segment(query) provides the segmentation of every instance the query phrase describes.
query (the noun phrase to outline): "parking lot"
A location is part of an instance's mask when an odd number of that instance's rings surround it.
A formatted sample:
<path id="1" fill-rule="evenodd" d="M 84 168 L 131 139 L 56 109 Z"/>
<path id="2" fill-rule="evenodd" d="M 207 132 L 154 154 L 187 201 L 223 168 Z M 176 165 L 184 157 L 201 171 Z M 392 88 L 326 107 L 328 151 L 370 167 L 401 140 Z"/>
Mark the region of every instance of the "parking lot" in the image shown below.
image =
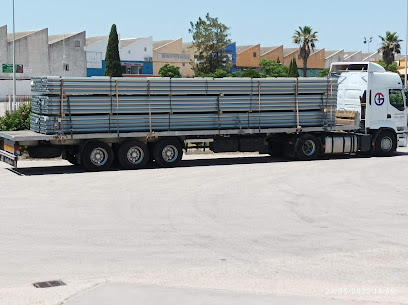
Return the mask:
<path id="1" fill-rule="evenodd" d="M 408 304 L 408 149 L 403 149 L 393 158 L 342 158 L 309 162 L 289 162 L 251 154 L 186 155 L 179 168 L 168 169 L 152 168 L 135 171 L 114 170 L 96 173 L 84 172 L 62 160 L 20 161 L 20 169 L 13 171 L 4 163 L 0 164 L 1 197 L 0 202 L 0 304 L 37 304 L 54 305 L 65 301 L 69 304 L 81 304 L 81 298 L 106 286 L 118 294 L 110 285 L 123 284 L 157 294 L 157 289 L 186 289 L 189 296 L 204 290 L 206 296 L 224 293 L 222 303 L 207 301 L 206 304 L 232 304 L 233 297 L 244 294 L 246 303 L 260 304 L 269 297 L 278 304 Z M 60 279 L 67 285 L 51 288 L 35 288 L 32 283 Z M 180 297 L 177 304 L 193 304 L 192 300 Z M 166 299 L 166 290 L 161 295 Z"/>

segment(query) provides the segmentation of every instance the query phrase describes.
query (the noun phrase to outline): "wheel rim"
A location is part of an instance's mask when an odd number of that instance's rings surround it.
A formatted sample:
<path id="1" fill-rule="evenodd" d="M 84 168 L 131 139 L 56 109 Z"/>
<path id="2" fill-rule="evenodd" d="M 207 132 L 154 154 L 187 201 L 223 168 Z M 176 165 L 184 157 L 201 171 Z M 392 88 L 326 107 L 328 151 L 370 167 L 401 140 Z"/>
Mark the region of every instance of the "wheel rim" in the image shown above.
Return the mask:
<path id="1" fill-rule="evenodd" d="M 138 146 L 134 146 L 129 149 L 127 153 L 127 158 L 130 163 L 134 164 L 138 164 L 142 162 L 144 158 L 144 154 L 143 150 L 139 147 Z"/>
<path id="2" fill-rule="evenodd" d="M 302 151 L 304 155 L 309 157 L 314 155 L 314 154 L 316 151 L 316 145 L 314 141 L 310 140 L 306 140 L 303 144 L 302 147 Z"/>
<path id="3" fill-rule="evenodd" d="M 169 163 L 173 162 L 177 159 L 179 152 L 178 154 L 178 149 L 173 145 L 168 145 L 164 147 L 162 151 L 162 157 L 165 162 L 169 162 Z"/>
<path id="4" fill-rule="evenodd" d="M 387 152 L 391 150 L 392 148 L 393 143 L 392 139 L 388 136 L 387 136 L 382 139 L 381 140 L 381 150 Z"/>
<path id="5" fill-rule="evenodd" d="M 93 150 L 90 155 L 90 159 L 92 163 L 93 164 L 97 166 L 102 166 L 107 163 L 109 156 L 108 157 L 108 152 L 103 148 L 98 147 Z"/>

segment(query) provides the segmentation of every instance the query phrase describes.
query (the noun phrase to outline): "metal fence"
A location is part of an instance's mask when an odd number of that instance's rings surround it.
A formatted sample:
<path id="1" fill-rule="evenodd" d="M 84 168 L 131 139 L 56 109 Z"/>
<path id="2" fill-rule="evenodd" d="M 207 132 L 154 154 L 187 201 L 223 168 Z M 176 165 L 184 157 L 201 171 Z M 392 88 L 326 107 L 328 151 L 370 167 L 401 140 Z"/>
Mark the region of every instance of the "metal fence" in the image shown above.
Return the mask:
<path id="1" fill-rule="evenodd" d="M 20 95 L 16 96 L 16 101 L 17 102 L 13 103 L 13 97 L 12 95 L 8 95 L 1 98 L 0 99 L 0 117 L 5 115 L 6 112 L 11 110 L 14 111 L 20 107 L 20 105 L 29 103 L 31 101 L 32 97 L 31 95 Z M 10 105 L 11 102 L 11 107 Z"/>

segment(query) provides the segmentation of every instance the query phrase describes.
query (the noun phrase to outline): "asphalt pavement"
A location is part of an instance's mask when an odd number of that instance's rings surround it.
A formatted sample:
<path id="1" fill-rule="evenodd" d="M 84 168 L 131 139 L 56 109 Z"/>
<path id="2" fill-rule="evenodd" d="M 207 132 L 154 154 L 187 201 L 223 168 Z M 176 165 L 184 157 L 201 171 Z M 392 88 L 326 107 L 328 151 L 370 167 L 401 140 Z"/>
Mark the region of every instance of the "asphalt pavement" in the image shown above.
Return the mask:
<path id="1" fill-rule="evenodd" d="M 0 304 L 43 305 L 126 304 L 190 304 L 408 304 L 408 149 L 403 149 L 393 158 L 340 158 L 307 162 L 290 162 L 252 154 L 186 155 L 180 167 L 171 169 L 150 168 L 136 171 L 111 170 L 106 172 L 88 173 L 61 160 L 21 161 L 17 170 L 0 163 Z M 35 288 L 32 283 L 61 279 L 66 285 L 50 288 Z"/>

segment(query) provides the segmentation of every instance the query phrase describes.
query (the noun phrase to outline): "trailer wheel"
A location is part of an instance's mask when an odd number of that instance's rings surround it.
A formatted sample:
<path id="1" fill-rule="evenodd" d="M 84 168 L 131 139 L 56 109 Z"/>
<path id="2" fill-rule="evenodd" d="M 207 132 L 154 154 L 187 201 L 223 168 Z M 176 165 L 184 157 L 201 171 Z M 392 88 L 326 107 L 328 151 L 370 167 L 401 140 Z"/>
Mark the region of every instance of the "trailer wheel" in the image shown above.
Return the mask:
<path id="1" fill-rule="evenodd" d="M 321 147 L 320 141 L 314 136 L 309 134 L 305 134 L 298 139 L 296 144 L 295 147 L 295 153 L 298 160 L 306 161 L 313 160 L 317 159 L 320 153 Z"/>
<path id="2" fill-rule="evenodd" d="M 82 153 L 82 164 L 86 170 L 91 171 L 100 171 L 107 170 L 112 164 L 114 158 L 114 154 L 112 148 L 107 143 L 100 141 L 89 141 L 85 146 Z"/>
<path id="3" fill-rule="evenodd" d="M 394 133 L 390 131 L 382 131 L 378 136 L 375 142 L 374 154 L 375 156 L 386 157 L 392 156 L 396 150 L 397 144 L 397 142 L 396 137 Z"/>
<path id="4" fill-rule="evenodd" d="M 183 151 L 182 147 L 180 143 L 177 139 L 163 139 L 155 144 L 153 148 L 153 154 L 155 162 L 161 167 L 167 167 L 165 168 L 173 167 L 177 166 L 181 159 L 183 155 Z"/>
<path id="5" fill-rule="evenodd" d="M 142 168 L 146 165 L 149 160 L 149 151 L 146 144 L 140 141 L 136 140 L 131 140 L 125 142 L 121 144 L 117 152 L 117 157 L 121 166 L 125 169 L 137 169 Z"/>
<path id="6" fill-rule="evenodd" d="M 77 166 L 78 164 L 77 158 L 75 154 L 70 153 L 65 156 L 65 160 L 72 164 L 72 165 Z"/>

